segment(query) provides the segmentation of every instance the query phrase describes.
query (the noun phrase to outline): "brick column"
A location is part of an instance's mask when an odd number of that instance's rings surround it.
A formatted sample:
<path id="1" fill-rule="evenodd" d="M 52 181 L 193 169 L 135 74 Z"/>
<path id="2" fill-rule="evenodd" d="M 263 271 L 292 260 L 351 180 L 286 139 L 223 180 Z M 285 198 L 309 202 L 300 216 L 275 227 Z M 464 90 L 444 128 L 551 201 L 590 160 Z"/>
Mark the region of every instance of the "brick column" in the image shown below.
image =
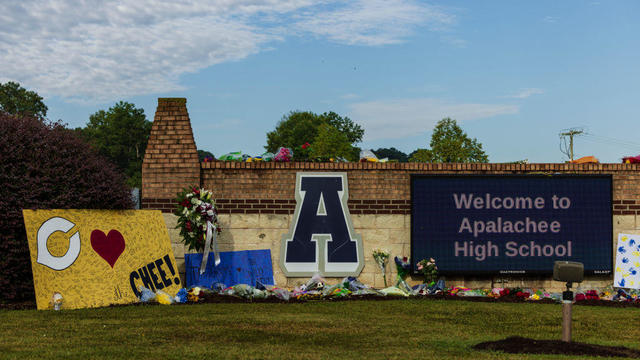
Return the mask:
<path id="1" fill-rule="evenodd" d="M 142 192 L 141 209 L 159 209 L 165 212 L 171 212 L 175 206 L 174 201 L 176 194 L 186 186 L 195 185 L 200 186 L 200 165 L 186 104 L 186 98 L 159 98 L 156 112 L 142 166 Z"/>

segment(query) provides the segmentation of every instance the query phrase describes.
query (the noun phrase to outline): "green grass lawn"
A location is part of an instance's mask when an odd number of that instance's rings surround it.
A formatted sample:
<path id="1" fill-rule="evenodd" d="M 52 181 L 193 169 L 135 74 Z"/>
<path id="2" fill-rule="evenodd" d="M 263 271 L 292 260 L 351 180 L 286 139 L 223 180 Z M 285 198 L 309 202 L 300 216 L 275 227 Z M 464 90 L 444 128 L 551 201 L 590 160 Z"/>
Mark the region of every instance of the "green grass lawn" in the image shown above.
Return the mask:
<path id="1" fill-rule="evenodd" d="M 0 310 L 0 358 L 46 358 L 67 359 L 71 358 L 200 359 L 402 359 L 463 358 L 486 359 L 504 358 L 533 359 L 582 358 L 532 355 L 528 356 L 476 351 L 470 348 L 477 343 L 516 335 L 540 339 L 559 339 L 561 330 L 561 305 L 526 303 L 481 303 L 462 301 L 428 300 L 311 302 L 298 304 L 272 303 L 210 304 L 174 306 L 132 306 L 66 311 Z M 640 348 L 640 309 L 573 306 L 573 339 L 579 342 Z"/>

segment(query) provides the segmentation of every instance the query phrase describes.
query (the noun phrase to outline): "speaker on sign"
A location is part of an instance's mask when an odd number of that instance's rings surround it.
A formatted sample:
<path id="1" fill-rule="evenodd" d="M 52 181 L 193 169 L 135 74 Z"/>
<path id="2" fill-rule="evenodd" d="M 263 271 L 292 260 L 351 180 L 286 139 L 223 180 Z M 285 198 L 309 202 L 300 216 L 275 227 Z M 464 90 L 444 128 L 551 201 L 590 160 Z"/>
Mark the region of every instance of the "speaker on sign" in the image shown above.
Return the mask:
<path id="1" fill-rule="evenodd" d="M 583 281 L 584 275 L 584 267 L 583 263 L 578 262 L 564 261 L 555 261 L 554 265 L 553 274 L 553 280 L 558 281 L 570 283 L 579 283 Z"/>

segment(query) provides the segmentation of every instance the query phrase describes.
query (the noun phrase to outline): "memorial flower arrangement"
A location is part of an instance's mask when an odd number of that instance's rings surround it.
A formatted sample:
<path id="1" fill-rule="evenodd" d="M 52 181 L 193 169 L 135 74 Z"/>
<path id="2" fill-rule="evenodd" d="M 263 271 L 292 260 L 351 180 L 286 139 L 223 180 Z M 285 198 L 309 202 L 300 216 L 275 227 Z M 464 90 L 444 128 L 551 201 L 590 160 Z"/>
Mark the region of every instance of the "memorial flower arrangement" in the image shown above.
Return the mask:
<path id="1" fill-rule="evenodd" d="M 408 257 L 398 258 L 396 255 L 395 262 L 397 270 L 397 279 L 396 286 L 406 292 L 411 293 L 411 287 L 406 283 L 406 279 L 410 271 L 411 266 Z"/>
<path id="2" fill-rule="evenodd" d="M 184 240 L 185 245 L 191 250 L 194 249 L 201 252 L 204 250 L 207 227 L 207 222 L 211 222 L 218 232 L 222 230 L 218 223 L 217 212 L 211 191 L 204 189 L 200 189 L 196 187 L 192 187 L 183 190 L 176 199 L 177 203 L 175 213 L 178 217 L 176 229 L 180 229 L 180 234 Z"/>
<path id="3" fill-rule="evenodd" d="M 386 266 L 388 262 L 390 255 L 391 254 L 387 251 L 382 249 L 374 249 L 373 252 L 373 257 L 375 261 L 382 271 L 384 282 L 385 289 L 387 287 L 386 270 Z"/>
<path id="4" fill-rule="evenodd" d="M 424 283 L 430 286 L 434 284 L 437 279 L 438 273 L 438 269 L 434 259 L 430 258 L 431 259 L 423 259 L 417 263 L 417 269 L 424 277 Z"/>
<path id="5" fill-rule="evenodd" d="M 293 152 L 290 148 L 280 147 L 275 155 L 273 160 L 276 162 L 291 162 L 293 159 Z"/>

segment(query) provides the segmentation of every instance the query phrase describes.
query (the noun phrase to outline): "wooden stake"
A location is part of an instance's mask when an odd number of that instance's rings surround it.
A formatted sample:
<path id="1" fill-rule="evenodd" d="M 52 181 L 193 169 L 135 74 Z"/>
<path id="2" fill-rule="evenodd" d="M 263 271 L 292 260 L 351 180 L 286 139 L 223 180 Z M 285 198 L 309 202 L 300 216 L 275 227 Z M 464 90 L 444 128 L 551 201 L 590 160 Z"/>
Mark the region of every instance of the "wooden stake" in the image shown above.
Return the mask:
<path id="1" fill-rule="evenodd" d="M 563 300 L 562 309 L 563 318 L 562 323 L 562 341 L 567 342 L 571 342 L 572 318 L 572 301 L 567 300 Z"/>

